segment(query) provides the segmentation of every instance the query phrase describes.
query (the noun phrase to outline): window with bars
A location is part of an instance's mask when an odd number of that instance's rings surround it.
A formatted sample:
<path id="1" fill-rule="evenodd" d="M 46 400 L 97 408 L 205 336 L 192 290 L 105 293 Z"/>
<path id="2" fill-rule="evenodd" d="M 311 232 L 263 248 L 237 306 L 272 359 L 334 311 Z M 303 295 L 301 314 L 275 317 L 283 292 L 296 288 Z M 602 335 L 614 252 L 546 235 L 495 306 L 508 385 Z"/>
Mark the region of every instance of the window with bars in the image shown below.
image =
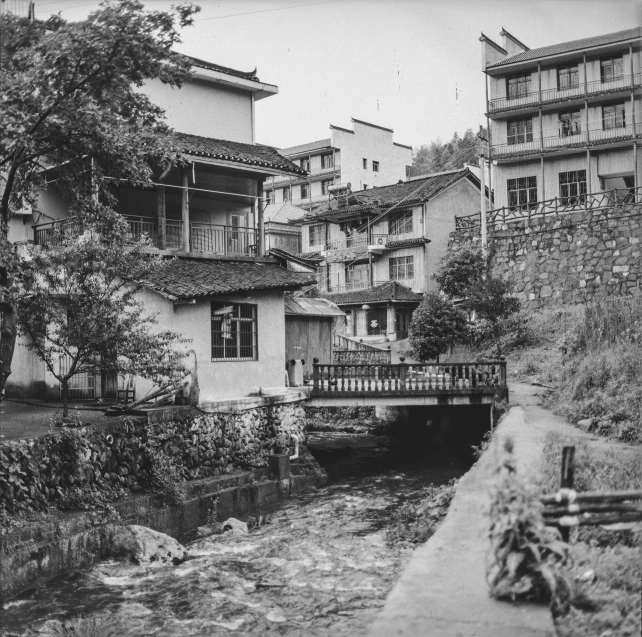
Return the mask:
<path id="1" fill-rule="evenodd" d="M 533 133 L 532 118 L 509 120 L 507 123 L 507 140 L 508 144 L 515 144 L 533 141 Z"/>
<path id="2" fill-rule="evenodd" d="M 345 275 L 346 283 L 361 283 L 366 284 L 368 281 L 368 263 L 359 263 L 357 264 L 353 264 L 347 265 L 345 271 Z"/>
<path id="3" fill-rule="evenodd" d="M 300 188 L 301 195 L 301 199 L 305 199 L 309 198 L 309 188 L 308 184 L 302 184 Z"/>
<path id="4" fill-rule="evenodd" d="M 321 187 L 322 195 L 327 195 L 329 192 L 329 187 L 333 185 L 333 180 L 326 180 L 321 182 Z"/>
<path id="5" fill-rule="evenodd" d="M 559 173 L 560 196 L 564 205 L 571 205 L 585 201 L 587 189 L 586 186 L 586 170 L 578 170 Z"/>
<path id="6" fill-rule="evenodd" d="M 391 215 L 388 220 L 388 232 L 392 235 L 398 235 L 413 232 L 413 213 L 412 209 L 407 211 L 401 212 Z"/>
<path id="7" fill-rule="evenodd" d="M 602 116 L 603 130 L 607 130 L 620 128 L 624 128 L 626 125 L 625 103 L 619 103 L 617 104 L 606 105 L 602 107 Z"/>
<path id="8" fill-rule="evenodd" d="M 258 360 L 257 315 L 257 306 L 253 304 L 241 304 L 212 301 L 211 306 L 212 354 L 212 361 L 245 361 Z"/>
<path id="9" fill-rule="evenodd" d="M 581 114 L 580 109 L 559 114 L 559 119 L 558 123 L 559 129 L 559 136 L 563 137 L 581 133 Z"/>
<path id="10" fill-rule="evenodd" d="M 317 224 L 309 226 L 309 245 L 314 246 L 323 245 L 325 242 L 325 228 L 323 224 Z"/>
<path id="11" fill-rule="evenodd" d="M 379 161 L 372 160 L 372 168 L 373 172 L 379 172 Z"/>
<path id="12" fill-rule="evenodd" d="M 302 158 L 300 161 L 300 166 L 303 170 L 310 171 L 310 162 L 309 158 Z"/>
<path id="13" fill-rule="evenodd" d="M 324 169 L 331 168 L 334 166 L 333 155 L 331 154 L 324 154 L 326 155 L 321 155 L 321 168 Z"/>
<path id="14" fill-rule="evenodd" d="M 264 194 L 265 200 L 267 204 L 274 204 L 275 201 L 274 192 L 273 190 L 269 191 L 266 191 Z"/>
<path id="15" fill-rule="evenodd" d="M 601 82 L 606 82 L 623 77 L 624 72 L 623 55 L 606 58 L 600 60 L 601 78 Z"/>
<path id="16" fill-rule="evenodd" d="M 507 90 L 507 97 L 509 100 L 527 96 L 530 92 L 531 84 L 531 73 L 525 73 L 523 74 L 511 75 L 506 78 Z"/>
<path id="17" fill-rule="evenodd" d="M 534 175 L 530 177 L 526 177 L 507 180 L 508 198 L 508 203 L 511 210 L 520 209 L 528 209 L 537 204 L 537 179 Z"/>
<path id="18" fill-rule="evenodd" d="M 289 187 L 284 187 L 282 193 L 283 191 L 283 200 L 284 202 L 292 200 L 291 199 L 291 188 Z"/>
<path id="19" fill-rule="evenodd" d="M 413 256 L 404 256 L 402 257 L 391 257 L 389 260 L 389 270 L 390 280 L 399 280 L 414 279 L 414 260 Z"/>
<path id="20" fill-rule="evenodd" d="M 579 70 L 577 64 L 561 66 L 557 68 L 557 73 L 558 89 L 560 90 L 564 89 L 575 88 L 579 86 Z"/>

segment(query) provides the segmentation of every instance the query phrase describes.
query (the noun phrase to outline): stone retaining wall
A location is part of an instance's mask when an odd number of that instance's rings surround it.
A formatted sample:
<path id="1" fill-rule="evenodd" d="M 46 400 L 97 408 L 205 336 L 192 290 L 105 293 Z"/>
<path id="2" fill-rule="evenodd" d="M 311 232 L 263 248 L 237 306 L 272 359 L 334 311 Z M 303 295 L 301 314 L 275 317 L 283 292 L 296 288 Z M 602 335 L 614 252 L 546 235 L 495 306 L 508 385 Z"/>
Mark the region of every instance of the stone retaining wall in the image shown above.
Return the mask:
<path id="1" fill-rule="evenodd" d="M 642 214 L 638 208 L 624 207 L 619 210 L 590 210 L 550 217 L 518 221 L 503 225 L 497 224 L 488 228 L 488 243 L 494 275 L 512 283 L 515 295 L 527 306 L 540 307 L 548 304 L 585 302 L 595 294 L 622 295 L 639 291 L 642 279 Z M 449 247 L 451 251 L 480 246 L 479 227 L 450 233 Z"/>

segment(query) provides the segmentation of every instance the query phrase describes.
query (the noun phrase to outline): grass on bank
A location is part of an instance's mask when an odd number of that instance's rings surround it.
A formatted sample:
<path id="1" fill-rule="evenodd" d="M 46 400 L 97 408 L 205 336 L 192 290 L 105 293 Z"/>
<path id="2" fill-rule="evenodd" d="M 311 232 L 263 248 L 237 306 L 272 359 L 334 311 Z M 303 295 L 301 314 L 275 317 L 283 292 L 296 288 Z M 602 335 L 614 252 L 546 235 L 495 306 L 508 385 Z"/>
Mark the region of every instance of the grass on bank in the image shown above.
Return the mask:
<path id="1" fill-rule="evenodd" d="M 569 604 L 565 608 L 553 609 L 558 637 L 632 637 L 639 634 L 641 622 L 642 569 L 639 548 L 642 537 L 642 525 L 628 525 L 624 530 L 614 530 L 601 527 L 580 527 L 571 534 L 571 565 L 567 568 L 571 584 Z M 642 489 L 639 448 L 597 440 L 592 441 L 555 432 L 547 435 L 544 448 L 542 492 L 548 494 L 556 492 L 559 487 L 562 447 L 566 445 L 575 445 L 575 484 L 578 491 L 596 491 Z"/>

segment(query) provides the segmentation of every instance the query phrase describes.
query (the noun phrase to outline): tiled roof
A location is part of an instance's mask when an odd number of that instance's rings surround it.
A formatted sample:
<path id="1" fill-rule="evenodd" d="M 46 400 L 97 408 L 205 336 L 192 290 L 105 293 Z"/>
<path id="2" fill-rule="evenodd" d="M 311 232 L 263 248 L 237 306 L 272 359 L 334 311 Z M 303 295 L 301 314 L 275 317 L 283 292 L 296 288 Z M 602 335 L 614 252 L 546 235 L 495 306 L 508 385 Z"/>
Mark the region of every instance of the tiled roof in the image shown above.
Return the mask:
<path id="1" fill-rule="evenodd" d="M 186 55 L 181 56 L 185 58 L 194 66 L 227 74 L 247 80 L 258 81 L 257 72 L 257 68 L 249 72 L 245 72 L 234 69 L 216 64 Z"/>
<path id="2" fill-rule="evenodd" d="M 385 244 L 387 248 L 399 248 L 425 244 L 431 242 L 431 240 L 423 237 L 417 237 L 415 238 L 406 239 L 400 240 L 389 241 Z"/>
<path id="3" fill-rule="evenodd" d="M 373 208 L 385 208 L 401 203 L 407 204 L 422 203 L 431 199 L 443 190 L 463 178 L 469 177 L 478 185 L 480 180 L 467 168 L 460 170 L 441 173 L 388 186 L 376 187 L 366 190 L 354 192 L 351 199 L 358 203 L 347 206 L 339 206 L 337 199 L 331 200 L 330 207 L 315 213 L 306 214 L 304 220 L 320 219 L 346 212 L 357 212 L 369 210 Z"/>
<path id="4" fill-rule="evenodd" d="M 286 262 L 290 261 L 309 268 L 315 269 L 320 260 L 307 258 L 303 256 L 294 254 L 281 248 L 271 248 L 269 251 L 269 255 L 275 258 L 280 262 L 284 261 Z"/>
<path id="5" fill-rule="evenodd" d="M 522 52 L 494 63 L 487 66 L 487 69 L 491 69 L 514 63 L 538 59 L 544 57 L 615 43 L 638 37 L 642 37 L 642 27 L 633 28 L 608 34 L 566 42 L 530 50 Z"/>
<path id="6" fill-rule="evenodd" d="M 297 256 L 300 258 L 312 261 L 319 263 L 323 261 L 325 258 L 321 253 L 317 251 L 318 252 L 299 253 Z"/>
<path id="7" fill-rule="evenodd" d="M 264 220 L 267 222 L 271 222 L 287 224 L 292 221 L 295 221 L 303 217 L 307 212 L 303 209 L 295 206 L 288 202 L 283 202 L 276 204 L 270 204 L 265 207 L 264 212 Z"/>
<path id="8" fill-rule="evenodd" d="M 319 298 L 310 298 L 285 296 L 285 315 L 292 315 L 319 316 L 345 316 L 345 313 L 339 309 L 337 305 L 327 299 Z"/>
<path id="9" fill-rule="evenodd" d="M 306 171 L 297 166 L 292 162 L 278 153 L 276 149 L 268 146 L 247 144 L 175 132 L 173 136 L 176 150 L 192 155 L 214 158 L 259 167 L 263 167 L 284 172 L 305 175 Z"/>
<path id="10" fill-rule="evenodd" d="M 343 305 L 360 304 L 392 301 L 421 302 L 423 297 L 405 286 L 395 281 L 391 281 L 371 288 L 335 294 L 323 294 L 324 298 L 328 299 L 340 306 Z"/>
<path id="11" fill-rule="evenodd" d="M 324 149 L 331 146 L 331 139 L 329 138 L 294 146 L 279 149 L 284 155 L 289 156 L 301 153 Z"/>
<path id="12" fill-rule="evenodd" d="M 266 263 L 233 261 L 176 259 L 170 262 L 144 282 L 145 286 L 172 300 L 176 300 L 254 290 L 273 289 L 294 289 L 317 281 L 313 275 L 291 272 L 275 264 Z"/>

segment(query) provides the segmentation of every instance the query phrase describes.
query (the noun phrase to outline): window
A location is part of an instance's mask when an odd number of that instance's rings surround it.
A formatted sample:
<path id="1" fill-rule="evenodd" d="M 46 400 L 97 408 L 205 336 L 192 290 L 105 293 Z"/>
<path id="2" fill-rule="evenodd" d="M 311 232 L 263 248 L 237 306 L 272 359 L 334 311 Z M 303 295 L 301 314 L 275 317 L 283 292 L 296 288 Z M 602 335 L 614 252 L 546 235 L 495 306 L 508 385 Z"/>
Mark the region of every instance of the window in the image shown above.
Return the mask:
<path id="1" fill-rule="evenodd" d="M 333 155 L 331 154 L 321 155 L 321 168 L 323 169 L 332 168 L 334 164 L 333 159 Z"/>
<path id="2" fill-rule="evenodd" d="M 600 60 L 601 76 L 601 81 L 606 82 L 623 77 L 623 56 L 616 56 Z"/>
<path id="3" fill-rule="evenodd" d="M 329 192 L 329 187 L 333 185 L 333 180 L 325 180 L 321 182 L 321 187 L 322 195 L 327 195 Z"/>
<path id="4" fill-rule="evenodd" d="M 309 245 L 312 246 L 323 245 L 325 242 L 325 229 L 323 224 L 317 224 L 309 226 Z"/>
<path id="5" fill-rule="evenodd" d="M 607 105 L 602 107 L 602 116 L 603 130 L 608 130 L 612 129 L 623 128 L 626 126 L 625 103 L 615 104 Z"/>
<path id="6" fill-rule="evenodd" d="M 362 185 L 363 190 L 367 190 L 368 188 L 368 184 L 363 184 L 363 187 Z"/>
<path id="7" fill-rule="evenodd" d="M 253 304 L 240 304 L 212 301 L 211 306 L 212 355 L 212 361 L 225 361 L 232 360 L 243 361 L 258 360 L 257 325 L 257 306 Z"/>
<path id="8" fill-rule="evenodd" d="M 508 190 L 508 199 L 509 207 L 513 210 L 518 209 L 528 209 L 533 204 L 537 204 L 537 181 L 536 176 L 513 179 L 507 180 Z"/>
<path id="9" fill-rule="evenodd" d="M 373 172 L 379 172 L 379 162 L 374 160 L 372 162 L 372 168 Z"/>
<path id="10" fill-rule="evenodd" d="M 346 283 L 353 284 L 367 284 L 368 280 L 368 263 L 361 263 L 357 264 L 346 265 L 345 275 Z"/>
<path id="11" fill-rule="evenodd" d="M 283 201 L 290 201 L 291 197 L 291 188 L 289 187 L 284 187 L 282 193 L 283 191 Z"/>
<path id="12" fill-rule="evenodd" d="M 266 204 L 274 204 L 274 191 L 273 190 L 269 191 L 265 191 L 264 196 Z"/>
<path id="13" fill-rule="evenodd" d="M 363 161 L 363 169 L 367 169 L 367 166 L 368 162 L 367 158 L 363 158 L 362 163 Z"/>
<path id="14" fill-rule="evenodd" d="M 572 205 L 577 203 L 584 202 L 586 193 L 586 170 L 579 170 L 559 173 L 560 195 L 563 205 Z"/>
<path id="15" fill-rule="evenodd" d="M 533 141 L 532 118 L 525 119 L 509 120 L 507 123 L 508 130 L 507 135 L 507 140 L 508 144 L 515 144 Z"/>
<path id="16" fill-rule="evenodd" d="M 529 73 L 521 74 L 509 76 L 506 78 L 507 88 L 507 97 L 509 100 L 527 96 L 530 92 L 531 78 L 530 72 Z"/>
<path id="17" fill-rule="evenodd" d="M 374 308 L 366 311 L 367 331 L 368 335 L 378 335 L 387 333 L 387 308 Z"/>
<path id="18" fill-rule="evenodd" d="M 564 137 L 581 133 L 581 112 L 577 110 L 575 111 L 571 111 L 564 113 L 560 113 L 558 123 L 560 137 Z"/>
<path id="19" fill-rule="evenodd" d="M 300 161 L 300 167 L 305 170 L 309 172 L 310 170 L 310 160 L 307 158 L 302 158 Z"/>
<path id="20" fill-rule="evenodd" d="M 389 217 L 388 224 L 388 232 L 392 235 L 398 235 L 413 232 L 413 214 L 412 210 L 408 210 L 408 211 L 397 213 Z"/>
<path id="21" fill-rule="evenodd" d="M 557 68 L 557 75 L 558 89 L 560 90 L 564 89 L 575 88 L 579 86 L 579 76 L 578 65 L 574 64 Z"/>
<path id="22" fill-rule="evenodd" d="M 397 280 L 414 279 L 414 269 L 413 256 L 406 256 L 404 257 L 391 257 L 389 260 L 389 268 L 390 280 Z"/>
<path id="23" fill-rule="evenodd" d="M 300 188 L 301 194 L 301 199 L 305 199 L 309 198 L 309 186 L 306 184 L 302 184 Z"/>

